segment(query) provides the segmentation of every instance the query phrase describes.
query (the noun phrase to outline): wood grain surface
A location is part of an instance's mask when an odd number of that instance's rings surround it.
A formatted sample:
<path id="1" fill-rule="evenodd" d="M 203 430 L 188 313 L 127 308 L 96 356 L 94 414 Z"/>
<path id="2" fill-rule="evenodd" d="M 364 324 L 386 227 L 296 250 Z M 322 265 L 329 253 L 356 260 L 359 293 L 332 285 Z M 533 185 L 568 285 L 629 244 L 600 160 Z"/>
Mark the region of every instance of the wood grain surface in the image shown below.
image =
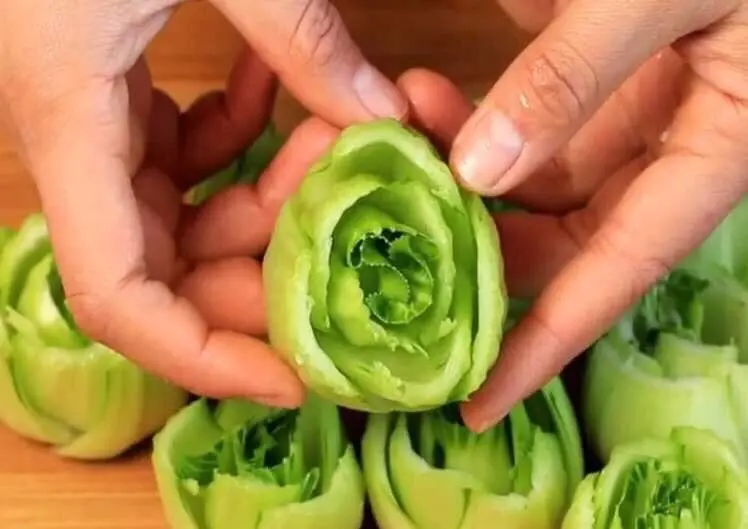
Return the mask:
<path id="1" fill-rule="evenodd" d="M 147 445 L 128 456 L 106 464 L 89 464 L 60 460 L 45 447 L 25 441 L 0 428 L 0 529 L 166 529 L 149 464 Z M 336 3 L 354 36 L 372 61 L 393 77 L 411 67 L 428 67 L 449 76 L 473 97 L 483 93 L 526 42 L 526 37 L 509 24 L 493 0 L 345 0 Z M 205 91 L 221 87 L 234 58 L 243 45 L 240 37 L 205 1 L 186 4 L 149 49 L 148 57 L 155 83 L 174 96 L 184 107 Z M 0 130 L 0 224 L 16 226 L 25 215 L 40 208 L 32 182 L 15 154 L 13 146 Z M 276 107 L 276 119 L 283 130 L 292 127 L 306 113 L 286 94 L 281 92 Z"/>

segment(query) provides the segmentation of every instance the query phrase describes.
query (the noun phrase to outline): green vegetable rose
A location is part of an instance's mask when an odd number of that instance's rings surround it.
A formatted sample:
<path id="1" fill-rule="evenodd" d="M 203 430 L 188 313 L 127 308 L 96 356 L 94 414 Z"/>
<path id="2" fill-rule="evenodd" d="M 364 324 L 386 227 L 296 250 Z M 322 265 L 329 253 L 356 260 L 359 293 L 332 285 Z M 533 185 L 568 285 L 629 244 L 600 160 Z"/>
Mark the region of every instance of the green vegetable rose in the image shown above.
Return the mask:
<path id="1" fill-rule="evenodd" d="M 366 411 L 423 410 L 464 399 L 478 387 L 497 357 L 507 304 L 497 229 L 480 198 L 461 189 L 430 143 L 421 135 L 392 120 L 382 120 L 345 129 L 334 147 L 314 166 L 300 188 L 282 210 L 263 264 L 270 341 L 296 368 L 307 385 L 336 404 Z"/>
<path id="2" fill-rule="evenodd" d="M 364 473 L 371 505 L 380 529 L 482 529 L 492 527 L 539 529 L 553 529 L 559 526 L 584 471 L 580 436 L 575 416 L 561 381 L 556 378 L 545 388 L 517 406 L 504 421 L 482 434 L 476 435 L 460 424 L 455 404 L 430 412 L 370 415 L 362 446 Z"/>
<path id="3" fill-rule="evenodd" d="M 590 442 L 602 460 L 607 460 L 615 446 L 644 438 L 667 438 L 675 426 L 690 426 L 711 430 L 733 446 L 742 460 L 748 461 L 748 365 L 748 289 L 723 269 L 706 263 L 686 269 L 678 269 L 654 287 L 622 321 L 595 345 L 589 358 L 583 391 L 583 415 Z"/>
<path id="4" fill-rule="evenodd" d="M 270 409 L 247 401 L 231 400 L 217 402 L 200 399 L 174 416 L 154 439 L 153 464 L 160 494 L 169 523 L 173 529 L 359 529 L 363 520 L 364 491 L 361 473 L 353 448 L 346 440 L 337 408 L 333 405 L 311 395 L 300 410 Z"/>
<path id="5" fill-rule="evenodd" d="M 645 440 L 618 446 L 613 452 L 610 461 L 600 473 L 588 475 L 576 491 L 574 499 L 562 525 L 562 529 L 741 529 L 748 527 L 748 486 L 744 471 L 731 450 L 709 431 L 676 427 L 666 438 Z"/>
<path id="6" fill-rule="evenodd" d="M 707 263 L 720 267 L 726 272 L 733 276 L 744 285 L 748 285 L 748 238 L 745 233 L 748 228 L 748 197 L 740 202 L 712 233 L 708 239 L 687 258 L 685 266 L 689 267 Z"/>
<path id="7" fill-rule="evenodd" d="M 161 428 L 166 419 L 186 403 L 187 393 L 147 374 L 126 359 L 101 344 L 93 342 L 79 332 L 67 308 L 61 283 L 53 259 L 45 221 L 41 215 L 35 214 L 27 218 L 17 233 L 6 229 L 0 232 L 0 421 L 23 436 L 53 445 L 61 456 L 84 459 L 103 459 L 116 456 Z"/>

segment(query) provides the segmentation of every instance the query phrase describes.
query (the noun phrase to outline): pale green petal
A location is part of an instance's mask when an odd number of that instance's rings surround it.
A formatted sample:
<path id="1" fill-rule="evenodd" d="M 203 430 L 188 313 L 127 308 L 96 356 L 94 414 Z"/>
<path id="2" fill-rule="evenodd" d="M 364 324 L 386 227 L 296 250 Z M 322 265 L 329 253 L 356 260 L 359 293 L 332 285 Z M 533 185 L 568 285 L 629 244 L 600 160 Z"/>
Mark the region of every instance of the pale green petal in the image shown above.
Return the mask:
<path id="1" fill-rule="evenodd" d="M 459 400 L 466 398 L 480 386 L 498 357 L 502 334 L 496 330 L 501 329 L 508 314 L 507 292 L 504 277 L 503 261 L 501 257 L 498 236 L 492 219 L 477 197 L 472 197 L 467 201 L 472 224 L 475 231 L 475 243 L 477 250 L 476 266 L 477 270 L 476 284 L 479 285 L 477 304 L 477 331 L 474 339 L 472 355 L 472 364 L 468 374 L 454 395 Z"/>
<path id="2" fill-rule="evenodd" d="M 748 527 L 748 482 L 745 471 L 732 449 L 714 434 L 707 430 L 679 427 L 673 429 L 667 437 L 659 439 L 646 439 L 619 445 L 601 472 L 589 475 L 576 491 L 573 502 L 564 519 L 561 529 L 616 529 L 663 528 L 692 529 L 741 528 Z"/>
<path id="3" fill-rule="evenodd" d="M 333 527 L 337 529 L 359 529 L 363 519 L 364 501 L 363 479 L 353 448 L 345 438 L 337 408 L 311 394 L 300 410 L 268 409 L 255 404 L 239 401 L 210 402 L 204 399 L 194 402 L 172 418 L 155 437 L 152 462 L 166 516 L 172 529 L 264 529 Z M 274 422 L 291 430 L 275 430 L 275 435 L 266 435 Z M 241 444 L 227 451 L 237 439 Z"/>
<path id="4" fill-rule="evenodd" d="M 419 413 L 394 413 L 370 416 L 362 444 L 363 469 L 372 509 L 380 529 L 480 529 L 500 523 L 502 527 L 537 529 L 557 529 L 584 473 L 579 429 L 560 380 L 554 378 L 554 383 L 517 406 L 503 422 L 481 434 L 474 434 L 460 423 L 453 407 Z"/>
<path id="5" fill-rule="evenodd" d="M 303 381 L 314 391 L 340 405 L 368 411 L 422 410 L 465 399 L 481 384 L 499 353 L 507 305 L 498 232 L 481 199 L 460 189 L 449 168 L 424 136 L 393 120 L 382 120 L 348 127 L 309 172 L 299 188 L 282 209 L 264 259 L 263 272 L 268 311 L 268 334 L 271 344 L 295 367 Z"/>
<path id="6" fill-rule="evenodd" d="M 22 436 L 51 445 L 58 455 L 80 459 L 105 459 L 116 457 L 152 434 L 164 424 L 165 420 L 187 402 L 186 392 L 143 371 L 124 358 L 100 344 L 91 341 L 79 331 L 68 309 L 51 250 L 44 218 L 37 213 L 28 217 L 19 230 L 6 239 L 0 257 L 0 294 L 6 303 L 0 312 L 0 421 Z"/>

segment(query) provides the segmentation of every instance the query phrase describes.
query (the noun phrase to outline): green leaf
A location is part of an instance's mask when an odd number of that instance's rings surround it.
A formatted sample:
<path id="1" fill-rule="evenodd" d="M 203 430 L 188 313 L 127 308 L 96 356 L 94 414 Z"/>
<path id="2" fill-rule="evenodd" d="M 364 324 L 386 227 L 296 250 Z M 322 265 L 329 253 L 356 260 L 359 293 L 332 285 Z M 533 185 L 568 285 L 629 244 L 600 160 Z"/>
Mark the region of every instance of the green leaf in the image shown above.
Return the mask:
<path id="1" fill-rule="evenodd" d="M 58 455 L 78 459 L 108 459 L 119 455 L 149 436 L 162 426 L 167 418 L 187 402 L 186 392 L 143 371 L 115 352 L 89 339 L 80 332 L 68 308 L 63 286 L 56 268 L 44 217 L 34 213 L 26 219 L 17 232 L 5 232 L 0 259 L 0 295 L 4 304 L 0 313 L 0 422 L 21 435 L 53 446 Z"/>
<path id="2" fill-rule="evenodd" d="M 738 463 L 729 447 L 708 431 L 688 428 L 674 428 L 668 438 L 643 440 L 618 446 L 601 472 L 588 476 L 576 492 L 574 499 L 562 525 L 563 529 L 711 528 L 731 527 L 740 528 L 748 526 L 748 484 L 744 470 Z"/>
<path id="3" fill-rule="evenodd" d="M 748 289 L 724 268 L 711 263 L 701 262 L 676 269 L 652 288 L 630 312 L 593 347 L 585 375 L 582 409 L 592 447 L 602 461 L 606 461 L 616 446 L 646 438 L 666 439 L 674 427 L 687 426 L 710 430 L 732 445 L 744 461 L 748 462 L 748 422 L 743 412 L 744 402 L 734 385 L 744 378 L 745 367 L 743 363 L 748 357 Z"/>
<path id="4" fill-rule="evenodd" d="M 300 410 L 271 409 L 243 401 L 230 400 L 213 403 L 201 398 L 174 416 L 154 439 L 153 464 L 163 504 L 171 525 L 178 529 L 207 528 L 213 529 L 234 528 L 329 527 L 358 529 L 362 521 L 364 493 L 361 472 L 343 433 L 336 407 L 311 395 Z"/>
<path id="5" fill-rule="evenodd" d="M 561 382 L 555 378 L 553 384 L 515 407 L 504 421 L 483 433 L 475 435 L 462 424 L 457 406 L 453 404 L 429 412 L 376 414 L 370 416 L 362 444 L 362 457 L 367 489 L 377 523 L 381 529 L 475 529 L 491 526 L 499 521 L 508 527 L 556 528 L 560 522 L 583 475 L 580 433 Z"/>
<path id="6" fill-rule="evenodd" d="M 263 271 L 268 311 L 269 342 L 295 367 L 309 388 L 338 404 L 367 411 L 422 410 L 465 399 L 481 385 L 498 354 L 507 307 L 498 232 L 480 197 L 461 191 L 448 167 L 425 137 L 391 119 L 350 126 L 309 172 L 299 188 L 282 209 L 265 257 Z"/>

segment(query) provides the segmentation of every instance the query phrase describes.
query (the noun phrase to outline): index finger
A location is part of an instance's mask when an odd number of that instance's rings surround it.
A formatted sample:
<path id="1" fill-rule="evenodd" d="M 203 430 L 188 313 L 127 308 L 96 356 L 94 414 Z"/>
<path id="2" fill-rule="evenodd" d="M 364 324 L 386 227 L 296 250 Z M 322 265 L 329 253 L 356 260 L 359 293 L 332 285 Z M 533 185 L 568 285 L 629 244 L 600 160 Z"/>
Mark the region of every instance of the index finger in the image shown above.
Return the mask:
<path id="1" fill-rule="evenodd" d="M 505 338 L 499 359 L 483 387 L 462 406 L 463 417 L 471 430 L 482 431 L 501 420 L 516 403 L 526 398 L 546 383 L 609 328 L 642 295 L 675 264 L 706 238 L 748 189 L 748 179 L 737 161 L 746 158 L 737 151 L 719 152 L 712 137 L 710 157 L 694 154 L 688 150 L 672 152 L 651 165 L 634 181 L 598 231 L 544 290 L 526 316 Z M 677 186 L 673 180 L 673 175 L 678 175 Z"/>

